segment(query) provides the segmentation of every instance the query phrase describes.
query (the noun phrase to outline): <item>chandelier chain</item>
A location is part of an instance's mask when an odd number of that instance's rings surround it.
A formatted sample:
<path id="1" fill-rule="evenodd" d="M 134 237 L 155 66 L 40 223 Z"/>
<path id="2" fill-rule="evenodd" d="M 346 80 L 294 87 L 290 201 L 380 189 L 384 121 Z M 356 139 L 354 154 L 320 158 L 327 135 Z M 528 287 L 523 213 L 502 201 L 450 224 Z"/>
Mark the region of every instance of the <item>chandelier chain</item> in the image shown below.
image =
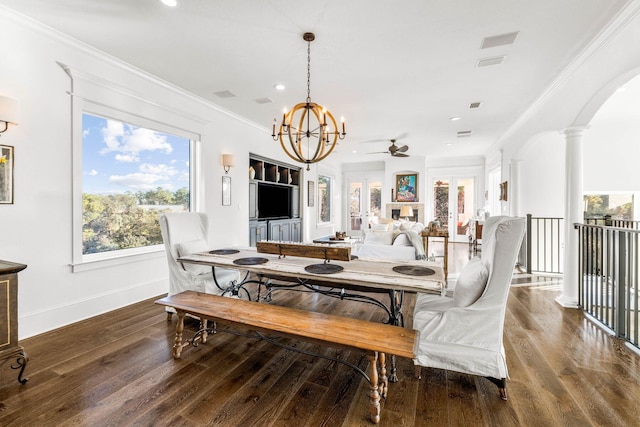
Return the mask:
<path id="1" fill-rule="evenodd" d="M 308 41 L 308 57 L 307 76 L 307 103 L 310 103 L 311 99 L 310 96 L 310 47 L 311 43 L 312 42 Z"/>

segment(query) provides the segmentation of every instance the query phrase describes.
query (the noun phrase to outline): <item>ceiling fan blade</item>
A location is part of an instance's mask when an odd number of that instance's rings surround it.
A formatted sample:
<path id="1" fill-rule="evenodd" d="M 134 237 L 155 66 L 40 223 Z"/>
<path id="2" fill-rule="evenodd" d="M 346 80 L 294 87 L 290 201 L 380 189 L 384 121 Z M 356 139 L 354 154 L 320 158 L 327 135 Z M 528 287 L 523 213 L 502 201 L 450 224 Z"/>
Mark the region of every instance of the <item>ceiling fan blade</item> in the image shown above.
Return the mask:
<path id="1" fill-rule="evenodd" d="M 394 152 L 396 153 L 392 153 L 392 156 L 399 157 L 409 157 L 409 155 L 407 154 L 402 153 L 398 152 Z"/>
<path id="2" fill-rule="evenodd" d="M 384 152 L 370 152 L 365 154 L 387 154 L 388 152 L 386 151 Z"/>
<path id="3" fill-rule="evenodd" d="M 402 152 L 406 152 L 408 150 L 408 146 L 407 145 L 403 145 L 405 146 L 399 147 L 398 146 L 397 151 Z"/>

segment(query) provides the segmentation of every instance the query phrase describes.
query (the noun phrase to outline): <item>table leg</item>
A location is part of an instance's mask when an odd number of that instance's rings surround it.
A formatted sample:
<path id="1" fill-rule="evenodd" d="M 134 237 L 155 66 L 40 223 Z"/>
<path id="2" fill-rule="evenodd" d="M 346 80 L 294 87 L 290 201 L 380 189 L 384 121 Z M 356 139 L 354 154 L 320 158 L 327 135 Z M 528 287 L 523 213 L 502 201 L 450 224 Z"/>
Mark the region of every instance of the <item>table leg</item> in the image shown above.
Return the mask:
<path id="1" fill-rule="evenodd" d="M 380 420 L 380 397 L 378 379 L 378 370 L 377 368 L 378 352 L 369 352 L 367 356 L 370 362 L 369 367 L 370 390 L 369 394 L 370 400 L 370 418 L 372 422 L 378 424 Z"/>
<path id="2" fill-rule="evenodd" d="M 448 236 L 444 236 L 444 270 L 445 282 L 447 281 L 448 275 Z M 445 286 L 446 288 L 446 283 Z"/>
<path id="3" fill-rule="evenodd" d="M 390 303 L 390 307 L 391 313 L 390 324 L 395 326 L 399 326 L 404 327 L 404 321 L 403 317 L 402 308 L 404 297 L 404 291 L 389 290 Z M 398 380 L 396 362 L 396 356 L 391 354 L 391 364 L 389 378 L 389 382 L 397 382 Z"/>
<path id="4" fill-rule="evenodd" d="M 429 245 L 429 238 L 428 236 L 424 236 L 423 238 L 425 255 L 426 255 L 427 259 L 429 259 L 429 253 L 428 249 Z"/>
<path id="5" fill-rule="evenodd" d="M 28 357 L 24 351 L 25 350 L 20 349 L 16 361 L 16 365 L 11 365 L 11 369 L 20 369 L 18 376 L 18 380 L 21 384 L 25 384 L 28 380 L 28 378 L 22 378 L 26 365 L 28 361 Z"/>
<path id="6" fill-rule="evenodd" d="M 181 353 L 183 347 L 182 342 L 182 335 L 184 328 L 184 322 L 185 312 L 177 310 L 178 321 L 176 328 L 176 332 L 173 349 L 173 359 L 180 359 Z"/>

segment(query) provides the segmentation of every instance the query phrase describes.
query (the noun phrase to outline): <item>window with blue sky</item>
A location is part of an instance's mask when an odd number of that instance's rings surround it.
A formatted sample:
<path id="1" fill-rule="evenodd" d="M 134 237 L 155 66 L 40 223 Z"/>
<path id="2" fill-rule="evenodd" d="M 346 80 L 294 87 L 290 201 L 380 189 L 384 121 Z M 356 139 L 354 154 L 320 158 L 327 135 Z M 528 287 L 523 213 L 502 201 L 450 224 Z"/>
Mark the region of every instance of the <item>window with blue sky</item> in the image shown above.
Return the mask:
<path id="1" fill-rule="evenodd" d="M 84 113 L 82 125 L 82 141 L 83 255 L 162 244 L 158 218 L 159 213 L 188 211 L 190 204 L 190 140 L 185 138 L 119 121 Z"/>
<path id="2" fill-rule="evenodd" d="M 83 193 L 100 194 L 111 194 L 153 190 L 160 188 L 173 192 L 181 188 L 189 188 L 189 140 L 184 138 L 89 114 L 83 114 Z"/>

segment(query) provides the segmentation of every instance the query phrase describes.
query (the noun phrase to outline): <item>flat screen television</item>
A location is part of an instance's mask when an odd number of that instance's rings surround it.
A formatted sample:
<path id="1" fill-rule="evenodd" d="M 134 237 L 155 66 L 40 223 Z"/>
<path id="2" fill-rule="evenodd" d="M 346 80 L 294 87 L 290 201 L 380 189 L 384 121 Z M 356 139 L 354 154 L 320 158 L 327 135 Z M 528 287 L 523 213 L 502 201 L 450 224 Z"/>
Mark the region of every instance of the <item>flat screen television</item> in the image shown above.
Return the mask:
<path id="1" fill-rule="evenodd" d="M 271 218 L 291 218 L 291 187 L 275 185 L 262 183 L 258 183 L 258 217 L 262 219 Z"/>

